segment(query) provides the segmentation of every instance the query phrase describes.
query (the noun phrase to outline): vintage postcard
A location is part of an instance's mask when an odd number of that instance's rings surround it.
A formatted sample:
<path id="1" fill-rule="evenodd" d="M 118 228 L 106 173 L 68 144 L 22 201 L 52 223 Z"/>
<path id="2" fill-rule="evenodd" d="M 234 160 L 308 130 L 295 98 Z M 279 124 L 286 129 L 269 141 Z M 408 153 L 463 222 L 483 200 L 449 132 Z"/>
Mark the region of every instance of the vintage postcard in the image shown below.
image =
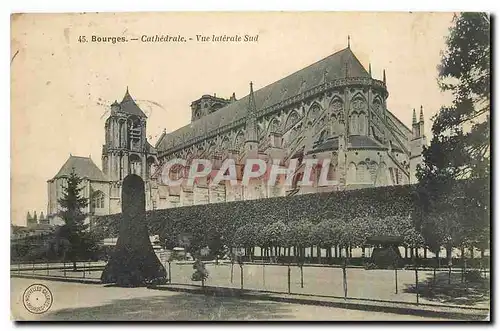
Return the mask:
<path id="1" fill-rule="evenodd" d="M 490 17 L 488 13 L 370 12 L 147 12 L 121 13 L 11 14 L 11 251 L 10 272 L 11 318 L 16 321 L 193 321 L 197 320 L 464 321 L 489 321 L 490 304 Z"/>

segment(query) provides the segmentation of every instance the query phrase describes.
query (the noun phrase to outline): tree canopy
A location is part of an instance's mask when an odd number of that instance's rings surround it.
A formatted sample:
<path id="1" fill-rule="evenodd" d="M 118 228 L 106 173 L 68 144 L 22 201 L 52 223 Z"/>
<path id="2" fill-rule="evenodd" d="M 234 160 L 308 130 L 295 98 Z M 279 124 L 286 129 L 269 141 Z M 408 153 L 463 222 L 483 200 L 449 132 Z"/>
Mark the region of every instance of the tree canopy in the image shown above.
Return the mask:
<path id="1" fill-rule="evenodd" d="M 433 119 L 432 132 L 433 137 L 430 146 L 424 150 L 425 165 L 420 169 L 418 176 L 422 180 L 441 180 L 486 177 L 490 174 L 490 24 L 490 17 L 485 13 L 463 13 L 454 18 L 439 67 L 438 83 L 441 89 L 452 93 L 453 101 L 451 105 L 443 106 Z"/>
<path id="2" fill-rule="evenodd" d="M 423 149 L 424 165 L 418 168 L 419 188 L 421 210 L 417 211 L 418 227 L 429 244 L 437 249 L 441 245 L 451 245 L 460 246 L 474 243 L 483 245 L 489 238 L 490 146 L 490 19 L 487 13 L 462 13 L 454 17 L 439 68 L 438 83 L 441 89 L 451 93 L 453 97 L 451 105 L 444 105 L 433 119 L 432 132 L 433 136 L 429 147 Z M 464 184 L 469 187 L 457 195 L 450 194 L 454 180 L 475 179 Z"/>

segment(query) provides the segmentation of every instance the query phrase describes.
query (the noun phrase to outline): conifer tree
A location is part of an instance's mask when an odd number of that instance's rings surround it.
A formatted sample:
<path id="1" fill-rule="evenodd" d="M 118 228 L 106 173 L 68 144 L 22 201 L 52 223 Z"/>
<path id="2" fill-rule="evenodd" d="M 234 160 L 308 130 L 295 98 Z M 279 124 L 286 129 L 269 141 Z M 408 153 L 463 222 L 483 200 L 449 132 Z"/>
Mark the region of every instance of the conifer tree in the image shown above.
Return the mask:
<path id="1" fill-rule="evenodd" d="M 60 229 L 59 235 L 67 240 L 70 245 L 67 255 L 73 263 L 73 270 L 76 271 L 76 260 L 85 256 L 88 249 L 90 248 L 89 237 L 87 230 L 88 225 L 84 223 L 87 215 L 83 211 L 88 204 L 88 199 L 81 196 L 81 191 L 84 189 L 81 186 L 82 179 L 76 174 L 74 168 L 67 179 L 67 185 L 63 189 L 63 197 L 57 201 L 63 209 L 59 214 L 65 223 Z"/>

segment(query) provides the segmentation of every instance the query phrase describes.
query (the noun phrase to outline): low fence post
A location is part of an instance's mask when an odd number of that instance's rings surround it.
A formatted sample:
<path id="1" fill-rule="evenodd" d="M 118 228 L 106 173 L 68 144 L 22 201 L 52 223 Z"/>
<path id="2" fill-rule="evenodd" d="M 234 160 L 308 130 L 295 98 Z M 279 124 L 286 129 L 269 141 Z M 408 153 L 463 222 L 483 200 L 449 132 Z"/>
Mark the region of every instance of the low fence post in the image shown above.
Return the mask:
<path id="1" fill-rule="evenodd" d="M 240 264 L 240 289 L 243 290 L 244 286 L 244 285 L 243 264 Z"/>
<path id="2" fill-rule="evenodd" d="M 451 284 L 451 275 L 452 263 L 450 259 L 448 266 L 448 284 Z"/>
<path id="3" fill-rule="evenodd" d="M 48 261 L 46 265 L 47 269 L 47 275 L 49 275 L 49 265 Z"/>
<path id="4" fill-rule="evenodd" d="M 231 264 L 231 273 L 230 277 L 231 275 L 230 279 L 232 285 L 233 282 L 233 278 L 234 266 L 234 262 L 232 259 Z"/>
<path id="5" fill-rule="evenodd" d="M 34 262 L 32 262 L 32 272 L 33 276 L 35 272 L 34 269 L 35 271 L 34 266 Z"/>
<path id="6" fill-rule="evenodd" d="M 262 266 L 262 271 L 263 283 L 263 287 L 265 287 L 265 264 L 263 261 Z"/>
<path id="7" fill-rule="evenodd" d="M 398 294 L 398 278 L 397 269 L 397 265 L 394 266 L 395 276 L 395 294 Z"/>
<path id="8" fill-rule="evenodd" d="M 346 273 L 347 265 L 347 259 L 344 259 L 344 262 L 342 267 L 343 279 L 344 298 L 346 301 L 348 292 L 347 281 L 347 271 Z"/>
<path id="9" fill-rule="evenodd" d="M 18 275 L 19 275 L 21 270 L 20 263 L 19 261 L 18 263 Z"/>
<path id="10" fill-rule="evenodd" d="M 66 276 L 66 264 L 64 260 L 63 262 L 63 272 L 65 278 Z"/>
<path id="11" fill-rule="evenodd" d="M 465 259 L 464 264 L 463 278 L 464 278 L 466 289 L 467 287 L 467 278 L 466 280 L 465 276 L 467 272 L 467 259 Z"/>
<path id="12" fill-rule="evenodd" d="M 168 261 L 168 272 L 169 282 L 171 285 L 172 281 L 172 277 L 171 266 L 171 261 Z"/>
<path id="13" fill-rule="evenodd" d="M 416 297 L 416 301 L 418 305 L 419 303 L 419 289 L 418 272 L 418 268 L 416 264 L 415 266 L 415 281 Z"/>
<path id="14" fill-rule="evenodd" d="M 301 279 L 301 288 L 305 287 L 304 286 L 303 275 L 303 266 L 301 263 L 300 267 Z"/>
<path id="15" fill-rule="evenodd" d="M 290 264 L 288 264 L 287 269 L 287 278 L 288 290 L 288 294 L 292 293 L 291 292 L 291 275 Z"/>
<path id="16" fill-rule="evenodd" d="M 83 263 L 83 268 L 82 266 L 83 272 L 83 278 L 85 278 L 85 260 Z"/>
<path id="17" fill-rule="evenodd" d="M 240 289 L 243 290 L 244 286 L 244 278 L 243 261 L 242 256 L 238 256 L 238 261 L 240 268 Z"/>

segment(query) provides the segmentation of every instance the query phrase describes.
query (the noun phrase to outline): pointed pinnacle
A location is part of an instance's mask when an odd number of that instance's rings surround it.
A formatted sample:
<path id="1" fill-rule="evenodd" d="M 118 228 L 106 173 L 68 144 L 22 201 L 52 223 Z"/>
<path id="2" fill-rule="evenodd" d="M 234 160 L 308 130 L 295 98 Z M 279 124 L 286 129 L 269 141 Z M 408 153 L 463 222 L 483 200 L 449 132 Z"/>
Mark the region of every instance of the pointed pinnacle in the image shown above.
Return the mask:
<path id="1" fill-rule="evenodd" d="M 348 48 L 350 48 L 350 35 L 348 35 Z"/>
<path id="2" fill-rule="evenodd" d="M 250 87 L 249 102 L 249 106 L 248 104 L 249 109 L 251 112 L 255 112 L 257 109 L 256 110 L 255 96 L 254 98 L 253 84 L 254 83 L 250 82 Z"/>
<path id="3" fill-rule="evenodd" d="M 412 123 L 415 124 L 417 123 L 416 114 L 415 108 L 413 108 L 413 116 Z"/>
<path id="4" fill-rule="evenodd" d="M 372 76 L 372 70 L 371 63 L 369 63 L 369 74 L 371 78 Z"/>
<path id="5" fill-rule="evenodd" d="M 386 72 L 384 68 L 383 73 L 383 81 L 385 85 L 386 82 Z"/>
<path id="6" fill-rule="evenodd" d="M 422 122 L 424 121 L 423 111 L 423 107 L 421 104 L 420 111 L 420 116 L 419 121 Z"/>

